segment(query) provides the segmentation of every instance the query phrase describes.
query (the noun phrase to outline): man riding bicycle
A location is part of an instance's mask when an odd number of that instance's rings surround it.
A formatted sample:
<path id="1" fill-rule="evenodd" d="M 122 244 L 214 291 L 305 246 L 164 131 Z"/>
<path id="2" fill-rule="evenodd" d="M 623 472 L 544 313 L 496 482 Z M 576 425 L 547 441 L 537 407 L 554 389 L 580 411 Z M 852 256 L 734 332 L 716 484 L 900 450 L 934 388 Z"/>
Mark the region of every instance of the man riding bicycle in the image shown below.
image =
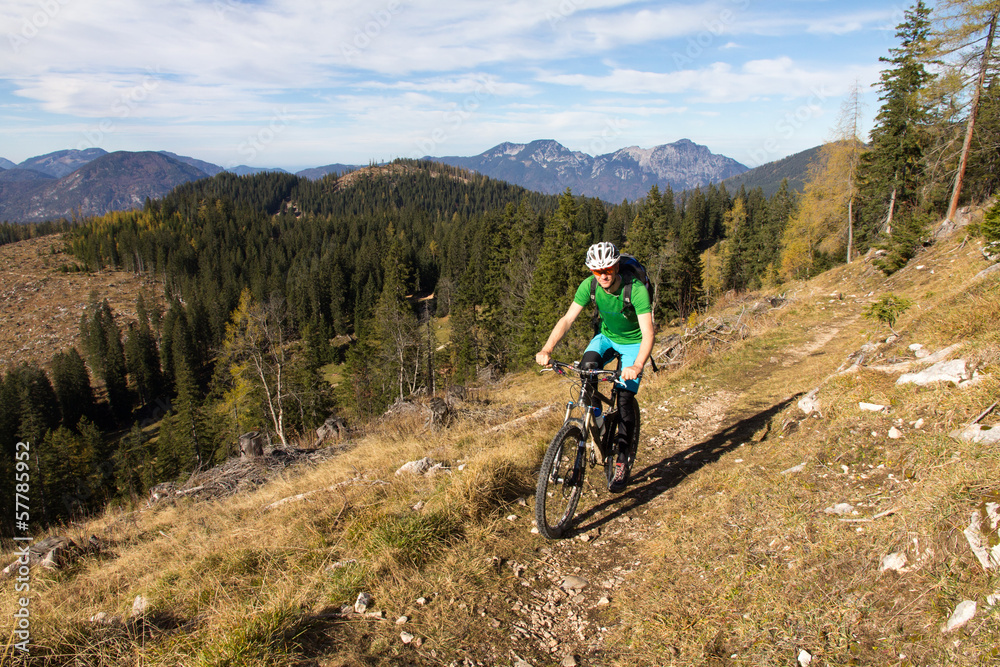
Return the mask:
<path id="1" fill-rule="evenodd" d="M 578 286 L 572 303 L 563 317 L 557 322 L 543 347 L 536 355 L 538 365 L 549 366 L 551 353 L 593 297 L 601 318 L 600 330 L 589 343 L 581 360 L 581 369 L 602 369 L 616 353 L 621 355 L 621 379 L 624 384 L 618 404 L 619 414 L 619 429 L 616 436 L 619 452 L 611 487 L 623 487 L 628 478 L 630 464 L 635 454 L 630 445 L 637 417 L 632 398 L 638 391 L 642 370 L 652 351 L 654 340 L 652 313 L 649 292 L 640 280 L 631 275 L 623 276 L 619 269 L 620 253 L 611 242 L 601 242 L 591 246 L 587 251 L 586 266 L 593 272 Z M 624 289 L 626 280 L 631 281 L 631 307 L 626 307 Z M 595 281 L 600 289 L 592 289 Z"/>

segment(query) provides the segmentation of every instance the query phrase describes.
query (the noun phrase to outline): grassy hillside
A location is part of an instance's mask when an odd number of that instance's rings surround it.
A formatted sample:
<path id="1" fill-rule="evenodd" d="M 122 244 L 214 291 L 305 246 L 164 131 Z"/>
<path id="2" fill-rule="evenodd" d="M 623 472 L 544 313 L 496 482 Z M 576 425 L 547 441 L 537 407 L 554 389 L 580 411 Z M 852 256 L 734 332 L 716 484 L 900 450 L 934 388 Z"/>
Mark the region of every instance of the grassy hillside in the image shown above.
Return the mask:
<path id="1" fill-rule="evenodd" d="M 997 448 L 950 436 L 985 412 L 1000 394 L 1000 276 L 976 277 L 986 266 L 975 240 L 958 230 L 887 279 L 866 258 L 774 294 L 733 297 L 688 330 L 660 332 L 661 371 L 642 382 L 643 432 L 632 484 L 624 494 L 609 495 L 592 470 L 571 538 L 549 543 L 530 531 L 536 466 L 559 425 L 570 388 L 554 376 L 529 371 L 452 400 L 451 421 L 432 424 L 425 404 L 401 407 L 377 426 L 351 436 L 334 455 L 285 469 L 257 490 L 241 491 L 236 483 L 189 494 L 123 508 L 51 532 L 95 545 L 61 570 L 31 569 L 31 656 L 6 648 L 3 664 L 58 665 L 696 665 L 791 665 L 807 653 L 813 665 L 984 665 L 996 662 L 1000 619 L 986 597 L 1000 592 L 996 571 L 984 571 L 963 534 L 974 512 L 999 500 L 1000 458 Z M 953 345 L 979 379 L 969 387 L 896 385 L 901 363 L 917 362 L 912 343 L 933 352 Z M 888 292 L 915 303 L 895 324 L 898 338 L 863 313 Z M 964 599 L 977 602 L 977 614 L 964 627 L 944 635 L 940 628 Z M 402 464 L 426 456 L 444 465 L 432 475 L 395 474 Z M 9 620 L 22 596 L 8 578 L 0 588 L 0 610 Z M 881 570 L 884 557 L 905 554 L 904 570 Z M 363 614 L 350 610 L 362 591 L 374 598 Z M 808 416 L 798 405 L 808 394 L 819 406 Z M 1000 412 L 989 412 L 980 424 L 1000 424 Z M 860 402 L 885 406 L 879 413 L 860 409 Z"/>

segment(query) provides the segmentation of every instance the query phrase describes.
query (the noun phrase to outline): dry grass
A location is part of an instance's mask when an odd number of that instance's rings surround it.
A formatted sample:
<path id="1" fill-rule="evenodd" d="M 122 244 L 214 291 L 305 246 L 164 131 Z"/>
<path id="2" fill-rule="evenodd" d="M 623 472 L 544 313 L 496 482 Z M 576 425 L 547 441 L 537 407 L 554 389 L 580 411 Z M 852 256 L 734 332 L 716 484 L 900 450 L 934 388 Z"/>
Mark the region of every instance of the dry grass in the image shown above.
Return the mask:
<path id="1" fill-rule="evenodd" d="M 60 272 L 60 267 L 73 265 L 77 260 L 63 252 L 62 235 L 53 235 L 0 246 L 0 370 L 16 362 L 28 361 L 47 366 L 55 352 L 78 345 L 80 319 L 93 291 L 100 300 L 107 298 L 122 327 L 124 321 L 135 318 L 135 302 L 140 291 L 145 291 L 147 297 L 159 295 L 163 291 L 150 281 L 127 272 L 107 271 L 92 274 Z"/>
<path id="2" fill-rule="evenodd" d="M 485 428 L 533 413 L 542 405 L 564 405 L 570 394 L 552 376 L 526 372 L 489 388 L 488 402 L 466 404 L 449 428 L 431 428 L 419 411 L 382 422 L 341 455 L 314 466 L 289 469 L 257 491 L 218 500 L 115 510 L 61 531 L 77 539 L 97 533 L 110 547 L 60 573 L 32 572 L 32 665 L 445 665 L 468 658 L 483 664 L 511 664 L 520 656 L 537 665 L 560 663 L 559 648 L 575 651 L 587 665 L 790 665 L 806 649 L 816 665 L 984 665 L 996 660 L 1000 621 L 983 600 L 1000 587 L 996 574 L 982 571 L 961 534 L 973 510 L 998 490 L 1000 452 L 948 436 L 980 413 L 1000 394 L 996 313 L 1000 311 L 1000 281 L 969 284 L 978 260 L 959 240 L 939 243 L 916 260 L 928 267 L 886 280 L 862 261 L 786 289 L 787 303 L 747 316 L 754 299 L 733 297 L 710 316 L 745 323 L 749 335 L 692 346 L 687 364 L 644 379 L 642 468 L 631 491 L 618 497 L 589 490 L 580 509 L 597 540 L 549 543 L 529 532 L 535 469 L 563 411 L 484 435 Z M 835 375 L 864 343 L 879 343 L 871 363 L 909 359 L 913 341 L 935 350 L 958 341 L 984 379 L 970 389 L 897 387 L 893 376 L 867 369 Z M 902 294 L 919 304 L 896 325 L 903 337 L 893 343 L 860 312 L 887 290 Z M 622 569 L 617 580 L 565 627 L 577 604 L 554 596 L 561 575 L 577 572 L 598 580 Z M 514 610 L 548 600 L 552 609 L 538 613 L 557 643 L 557 653 L 544 653 L 515 630 L 526 618 Z M 943 636 L 939 628 L 962 599 L 978 600 L 981 612 L 959 632 Z M 432 476 L 395 475 L 399 465 L 428 455 L 449 469 Z M 372 594 L 381 617 L 340 614 L 362 590 Z M 806 418 L 795 404 L 799 395 L 819 387 L 820 414 Z M 892 552 L 905 552 L 912 571 L 881 572 L 881 559 Z M 151 607 L 142 618 L 128 618 L 136 595 L 147 597 Z M 8 581 L 0 590 L 3 615 L 17 603 Z M 859 401 L 890 406 L 885 414 L 858 411 Z M 88 620 L 99 611 L 125 620 L 105 625 Z M 824 510 L 848 502 L 858 514 L 834 515 Z M 399 638 L 403 629 L 418 639 L 407 646 Z M 276 501 L 311 492 L 301 500 L 272 506 Z M 899 440 L 887 437 L 891 426 L 903 431 Z M 595 605 L 604 593 L 612 604 Z"/>

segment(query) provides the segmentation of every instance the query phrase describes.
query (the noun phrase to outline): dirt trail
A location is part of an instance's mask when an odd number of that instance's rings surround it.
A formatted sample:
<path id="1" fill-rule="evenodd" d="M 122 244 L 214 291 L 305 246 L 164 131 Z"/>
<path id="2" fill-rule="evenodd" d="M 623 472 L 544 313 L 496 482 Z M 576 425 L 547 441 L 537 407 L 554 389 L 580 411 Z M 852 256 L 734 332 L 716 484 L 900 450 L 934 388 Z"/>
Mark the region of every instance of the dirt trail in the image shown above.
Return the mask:
<path id="1" fill-rule="evenodd" d="M 604 470 L 591 469 L 571 537 L 548 543 L 540 549 L 540 571 L 531 572 L 518 563 L 511 563 L 520 585 L 515 585 L 507 600 L 520 621 L 513 626 L 506 652 L 514 665 L 558 664 L 572 655 L 576 665 L 601 665 L 605 640 L 618 629 L 601 625 L 601 609 L 613 600 L 616 590 L 637 580 L 647 568 L 642 550 L 635 547 L 662 530 L 661 517 L 673 499 L 670 491 L 705 466 L 717 464 L 724 455 L 740 447 L 795 398 L 759 396 L 755 384 L 740 390 L 721 390 L 701 398 L 685 419 L 670 416 L 669 400 L 657 405 L 644 405 L 642 439 L 630 486 L 623 494 L 611 495 L 601 485 Z M 795 373 L 795 367 L 825 351 L 844 329 L 858 319 L 856 314 L 845 313 L 840 322 L 816 329 L 809 341 L 785 351 L 782 359 L 773 366 L 773 374 Z M 772 406 L 762 412 L 736 407 L 745 404 L 762 404 Z M 552 584 L 546 589 L 538 584 L 546 580 Z M 567 576 L 584 579 L 567 582 Z"/>

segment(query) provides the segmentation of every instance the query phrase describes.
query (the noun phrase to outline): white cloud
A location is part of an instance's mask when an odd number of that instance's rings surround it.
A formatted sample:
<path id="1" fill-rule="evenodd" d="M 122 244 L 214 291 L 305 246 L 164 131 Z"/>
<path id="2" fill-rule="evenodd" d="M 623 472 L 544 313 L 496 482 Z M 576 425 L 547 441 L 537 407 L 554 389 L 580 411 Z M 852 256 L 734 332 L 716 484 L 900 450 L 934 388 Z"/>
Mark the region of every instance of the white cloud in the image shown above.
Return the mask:
<path id="1" fill-rule="evenodd" d="M 683 94 L 692 102 L 715 103 L 742 102 L 771 95 L 779 95 L 792 98 L 812 96 L 817 91 L 825 91 L 824 96 L 841 95 L 855 80 L 872 81 L 873 72 L 871 67 L 854 67 L 831 69 L 811 69 L 798 65 L 789 57 L 748 61 L 738 68 L 720 61 L 700 69 L 690 69 L 673 72 L 655 72 L 630 69 L 615 69 L 604 75 L 576 74 L 560 74 L 542 75 L 541 80 L 565 86 L 580 87 L 588 90 L 636 95 L 653 94 Z"/>
<path id="2" fill-rule="evenodd" d="M 0 5 L 0 128 L 0 140 L 6 145 L 48 141 L 47 132 L 65 137 L 69 127 L 112 127 L 106 139 L 126 148 L 131 135 L 137 142 L 184 141 L 229 154 L 280 114 L 288 124 L 257 158 L 263 161 L 304 149 L 325 157 L 333 148 L 366 161 L 388 151 L 408 155 L 418 142 L 460 154 L 507 140 L 529 140 L 546 136 L 585 150 L 592 140 L 606 141 L 610 122 L 616 140 L 654 145 L 689 130 L 693 122 L 721 114 L 711 125 L 735 114 L 732 101 L 749 108 L 757 99 L 803 106 L 817 88 L 829 96 L 840 95 L 856 78 L 864 85 L 877 79 L 879 64 L 853 65 L 850 33 L 898 23 L 892 10 L 872 10 L 858 0 L 829 3 L 713 0 L 684 3 L 641 0 L 534 0 L 442 2 L 435 0 L 147 0 L 7 0 Z M 844 60 L 823 54 L 810 63 L 810 39 L 839 47 Z"/>

